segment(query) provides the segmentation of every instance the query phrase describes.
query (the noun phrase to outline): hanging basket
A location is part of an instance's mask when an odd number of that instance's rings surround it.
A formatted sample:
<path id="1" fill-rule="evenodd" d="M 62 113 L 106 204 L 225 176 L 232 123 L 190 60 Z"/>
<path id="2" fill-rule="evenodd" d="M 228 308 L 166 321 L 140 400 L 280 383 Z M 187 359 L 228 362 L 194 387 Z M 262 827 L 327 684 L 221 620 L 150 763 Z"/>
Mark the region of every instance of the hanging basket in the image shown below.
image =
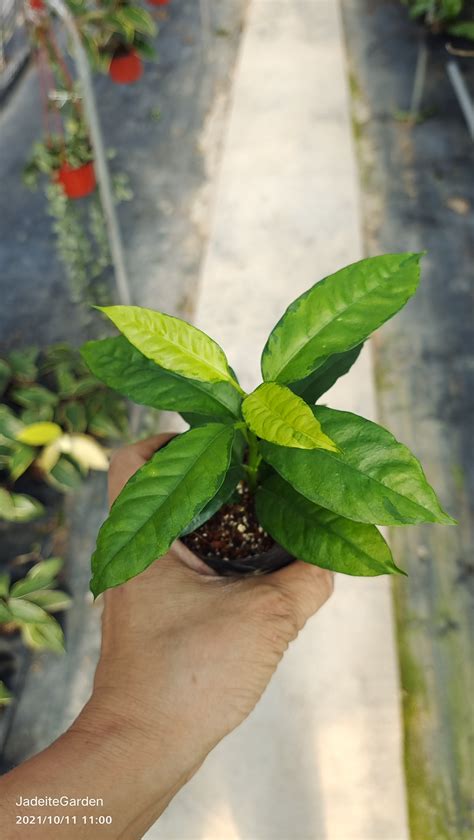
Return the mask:
<path id="1" fill-rule="evenodd" d="M 55 179 L 62 187 L 68 198 L 73 199 L 79 199 L 84 197 L 93 192 L 96 186 L 96 180 L 93 163 L 89 162 L 77 168 L 70 167 L 67 163 L 63 164 L 58 171 Z"/>
<path id="2" fill-rule="evenodd" d="M 130 84 L 139 80 L 143 72 L 143 64 L 139 56 L 134 50 L 125 52 L 121 51 L 115 54 L 109 66 L 109 77 L 117 84 Z"/>

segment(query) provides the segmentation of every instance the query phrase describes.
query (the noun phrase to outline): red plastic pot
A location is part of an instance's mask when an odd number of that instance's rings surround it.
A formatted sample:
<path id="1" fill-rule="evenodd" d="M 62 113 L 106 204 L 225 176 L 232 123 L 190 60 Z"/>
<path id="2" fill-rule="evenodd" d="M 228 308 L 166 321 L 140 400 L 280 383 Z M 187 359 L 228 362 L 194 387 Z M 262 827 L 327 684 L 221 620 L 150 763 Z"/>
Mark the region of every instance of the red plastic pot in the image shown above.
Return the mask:
<path id="1" fill-rule="evenodd" d="M 139 56 L 133 49 L 127 52 L 120 52 L 114 55 L 109 67 L 109 75 L 114 82 L 118 84 L 130 84 L 139 80 L 143 72 L 143 64 Z"/>
<path id="2" fill-rule="evenodd" d="M 71 199 L 80 199 L 92 193 L 96 186 L 96 180 L 93 163 L 89 162 L 77 168 L 70 167 L 67 163 L 63 164 L 58 171 L 56 177 L 57 182 L 60 183 L 66 195 Z"/>
<path id="3" fill-rule="evenodd" d="M 148 0 L 149 5 L 156 6 L 165 6 L 169 4 L 170 0 Z"/>
<path id="4" fill-rule="evenodd" d="M 43 11 L 45 8 L 43 0 L 29 0 L 29 5 L 32 10 L 39 11 Z"/>

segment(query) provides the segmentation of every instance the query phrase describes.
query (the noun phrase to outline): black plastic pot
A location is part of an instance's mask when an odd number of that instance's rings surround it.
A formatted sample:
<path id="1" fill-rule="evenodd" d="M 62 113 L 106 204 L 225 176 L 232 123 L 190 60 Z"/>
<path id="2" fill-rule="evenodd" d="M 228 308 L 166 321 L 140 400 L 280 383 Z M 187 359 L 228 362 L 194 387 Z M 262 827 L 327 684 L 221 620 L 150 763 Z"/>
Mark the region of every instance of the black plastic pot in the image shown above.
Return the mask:
<path id="1" fill-rule="evenodd" d="M 219 556 L 205 557 L 200 557 L 206 564 L 221 576 L 226 576 L 243 577 L 268 574 L 284 567 L 293 562 L 295 558 L 279 545 L 275 544 L 270 550 L 262 554 L 236 559 L 225 559 Z"/>

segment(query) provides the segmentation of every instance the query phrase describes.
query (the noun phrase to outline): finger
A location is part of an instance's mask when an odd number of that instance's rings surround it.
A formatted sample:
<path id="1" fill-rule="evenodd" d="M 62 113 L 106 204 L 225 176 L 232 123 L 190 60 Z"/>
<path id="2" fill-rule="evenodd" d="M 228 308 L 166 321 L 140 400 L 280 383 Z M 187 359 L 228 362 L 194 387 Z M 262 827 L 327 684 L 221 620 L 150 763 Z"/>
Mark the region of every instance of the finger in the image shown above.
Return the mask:
<path id="1" fill-rule="evenodd" d="M 112 504 L 115 499 L 119 494 L 123 487 L 130 478 L 153 454 L 171 440 L 178 433 L 170 432 L 156 435 L 117 450 L 112 457 L 109 469 L 108 484 L 109 503 Z"/>
<path id="2" fill-rule="evenodd" d="M 298 560 L 288 566 L 275 572 L 268 576 L 267 581 L 285 593 L 289 598 L 295 611 L 298 626 L 302 628 L 310 616 L 314 614 L 328 599 L 333 592 L 334 584 L 334 574 L 329 570 Z"/>

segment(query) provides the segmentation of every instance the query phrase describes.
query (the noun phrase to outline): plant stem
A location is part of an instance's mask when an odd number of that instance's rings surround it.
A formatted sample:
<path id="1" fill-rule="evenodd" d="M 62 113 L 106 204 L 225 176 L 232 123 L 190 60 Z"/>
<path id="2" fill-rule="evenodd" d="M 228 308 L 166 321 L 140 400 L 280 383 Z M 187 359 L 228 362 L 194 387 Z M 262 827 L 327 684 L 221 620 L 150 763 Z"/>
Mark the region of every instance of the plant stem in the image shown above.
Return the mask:
<path id="1" fill-rule="evenodd" d="M 255 492 L 257 485 L 258 471 L 261 460 L 261 456 L 259 452 L 257 436 L 247 429 L 248 451 L 248 458 L 246 466 L 247 478 L 248 484 L 251 491 Z"/>

